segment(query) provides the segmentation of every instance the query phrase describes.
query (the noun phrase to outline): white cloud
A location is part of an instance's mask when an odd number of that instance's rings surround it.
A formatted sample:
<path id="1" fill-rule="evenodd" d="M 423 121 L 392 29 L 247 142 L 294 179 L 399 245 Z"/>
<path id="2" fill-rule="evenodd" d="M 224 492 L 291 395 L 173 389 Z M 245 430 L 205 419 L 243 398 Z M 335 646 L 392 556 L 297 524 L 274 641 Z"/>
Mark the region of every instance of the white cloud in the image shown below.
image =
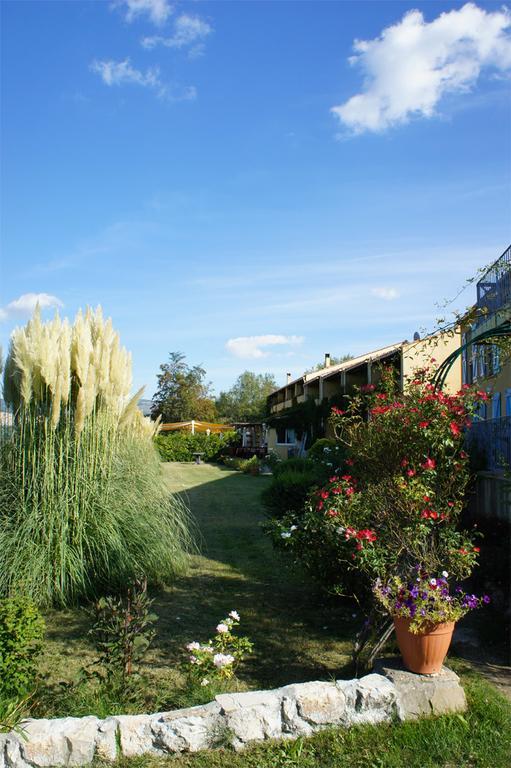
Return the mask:
<path id="1" fill-rule="evenodd" d="M 511 13 L 506 7 L 494 12 L 486 11 L 471 3 L 466 3 L 462 8 L 443 13 L 431 22 L 426 22 L 420 10 L 412 10 L 405 14 L 400 22 L 383 30 L 379 37 L 371 40 L 356 40 L 354 44 L 355 55 L 350 59 L 350 63 L 361 67 L 365 75 L 364 86 L 361 92 L 331 110 L 344 125 L 354 133 L 368 131 L 379 132 L 398 124 L 408 122 L 412 116 L 432 117 L 438 103 L 444 94 L 471 91 L 484 67 L 504 72 L 511 68 Z"/>
<path id="2" fill-rule="evenodd" d="M 140 16 L 147 15 L 150 21 L 157 26 L 161 26 L 171 14 L 173 10 L 168 0 L 115 0 L 112 6 L 117 7 L 122 6 L 125 10 L 125 17 L 128 22 L 131 22 Z"/>
<path id="3" fill-rule="evenodd" d="M 379 298 L 389 301 L 393 300 L 398 298 L 400 294 L 395 288 L 389 287 L 379 286 L 371 289 L 371 294 Z"/>
<path id="4" fill-rule="evenodd" d="M 94 60 L 90 66 L 91 71 L 99 74 L 105 84 L 109 86 L 114 86 L 126 84 L 135 84 L 151 88 L 163 88 L 162 84 L 160 80 L 158 67 L 153 67 L 149 68 L 144 72 L 133 67 L 128 58 L 122 61 L 106 60 L 102 61 Z"/>
<path id="5" fill-rule="evenodd" d="M 197 91 L 195 86 L 182 86 L 178 84 L 168 84 L 161 81 L 159 67 L 150 67 L 144 72 L 133 67 L 128 58 L 123 61 L 106 60 L 102 61 L 95 60 L 90 66 L 91 71 L 99 74 L 104 83 L 109 86 L 117 86 L 133 84 L 154 90 L 159 98 L 172 102 L 191 101 L 197 99 Z"/>
<path id="6" fill-rule="evenodd" d="M 166 47 L 180 49 L 193 45 L 192 52 L 195 56 L 199 54 L 203 51 L 203 41 L 210 35 L 213 30 L 209 23 L 197 16 L 193 16 L 186 14 L 181 14 L 175 21 L 172 35 L 168 37 L 158 36 L 151 36 L 143 38 L 142 45 L 146 48 L 153 48 L 158 45 L 162 45 Z"/>
<path id="7" fill-rule="evenodd" d="M 31 315 L 38 304 L 40 309 L 57 308 L 63 307 L 63 302 L 56 296 L 45 293 L 28 293 L 22 295 L 8 304 L 4 308 L 0 308 L 0 320 L 5 320 L 12 316 L 21 315 Z"/>
<path id="8" fill-rule="evenodd" d="M 268 334 L 268 335 L 240 337 L 229 339 L 226 344 L 226 348 L 235 356 L 241 358 L 250 358 L 252 359 L 264 357 L 268 354 L 262 348 L 275 345 L 295 345 L 303 343 L 303 337 Z"/>

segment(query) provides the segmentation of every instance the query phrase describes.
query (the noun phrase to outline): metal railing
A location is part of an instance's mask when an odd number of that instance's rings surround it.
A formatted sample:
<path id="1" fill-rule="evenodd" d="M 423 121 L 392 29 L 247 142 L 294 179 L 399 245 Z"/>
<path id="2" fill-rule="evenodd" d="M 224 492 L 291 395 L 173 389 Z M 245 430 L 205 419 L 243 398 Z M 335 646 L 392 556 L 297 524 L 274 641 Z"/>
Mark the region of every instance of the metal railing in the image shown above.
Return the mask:
<path id="1" fill-rule="evenodd" d="M 499 471 L 511 468 L 511 416 L 492 419 L 475 421 L 467 432 L 466 439 L 467 448 L 479 466 L 478 468 L 490 471 Z"/>
<path id="2" fill-rule="evenodd" d="M 483 323 L 488 316 L 507 306 L 511 305 L 511 244 L 504 252 L 489 268 L 479 280 L 477 283 L 477 297 L 476 306 L 484 312 L 476 325 Z"/>

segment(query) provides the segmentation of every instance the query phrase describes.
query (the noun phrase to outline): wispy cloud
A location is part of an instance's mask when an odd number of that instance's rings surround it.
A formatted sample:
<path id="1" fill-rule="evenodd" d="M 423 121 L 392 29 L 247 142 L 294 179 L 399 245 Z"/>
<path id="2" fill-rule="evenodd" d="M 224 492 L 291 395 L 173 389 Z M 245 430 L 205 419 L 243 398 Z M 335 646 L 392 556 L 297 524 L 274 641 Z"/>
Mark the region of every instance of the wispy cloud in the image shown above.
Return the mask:
<path id="1" fill-rule="evenodd" d="M 172 102 L 191 101 L 196 100 L 197 92 L 195 86 L 164 83 L 160 76 L 160 70 L 158 66 L 151 67 L 143 71 L 136 68 L 131 65 L 129 57 L 122 61 L 106 60 L 94 60 L 90 66 L 91 71 L 99 75 L 104 83 L 109 86 L 137 85 L 154 91 L 159 98 Z"/>
<path id="2" fill-rule="evenodd" d="M 445 94 L 468 92 L 474 87 L 483 69 L 492 69 L 501 73 L 511 69 L 511 12 L 504 6 L 501 10 L 493 12 L 483 10 L 473 3 L 467 3 L 462 8 L 443 13 L 431 22 L 426 22 L 421 11 L 413 10 L 405 14 L 400 22 L 383 30 L 379 37 L 371 40 L 355 40 L 354 54 L 349 63 L 360 67 L 365 75 L 363 90 L 331 110 L 345 127 L 355 134 L 367 131 L 380 132 L 398 124 L 407 123 L 413 116 L 432 117 L 440 100 Z"/>
<path id="3" fill-rule="evenodd" d="M 162 88 L 163 85 L 160 79 L 160 71 L 157 66 L 146 69 L 145 72 L 137 69 L 131 65 L 129 57 L 122 61 L 106 60 L 94 60 L 90 66 L 92 72 L 99 74 L 104 83 L 109 86 L 118 86 L 126 84 L 136 84 L 144 87 L 153 88 Z"/>
<path id="4" fill-rule="evenodd" d="M 400 294 L 396 288 L 390 287 L 379 286 L 371 289 L 371 294 L 375 296 L 384 300 L 390 301 L 394 300 L 398 298 Z"/>
<path id="5" fill-rule="evenodd" d="M 268 353 L 264 351 L 264 348 L 277 345 L 297 345 L 303 343 L 303 337 L 299 336 L 290 336 L 271 334 L 266 335 L 238 337 L 229 339 L 225 345 L 227 350 L 237 358 L 254 359 L 265 357 Z"/>
<path id="6" fill-rule="evenodd" d="M 111 7 L 121 7 L 125 12 L 125 17 L 126 21 L 131 22 L 141 16 L 147 16 L 150 21 L 156 26 L 160 26 L 164 24 L 173 11 L 171 4 L 166 0 L 114 0 Z"/>
<path id="7" fill-rule="evenodd" d="M 5 320 L 15 316 L 31 315 L 38 304 L 41 309 L 54 308 L 59 308 L 63 307 L 63 302 L 57 297 L 53 295 L 45 293 L 28 293 L 20 296 L 2 308 L 0 308 L 0 320 Z"/>
<path id="8" fill-rule="evenodd" d="M 172 34 L 166 37 L 161 35 L 149 36 L 142 39 L 142 45 L 146 48 L 151 49 L 159 45 L 170 48 L 179 49 L 186 48 L 190 48 L 190 54 L 196 56 L 202 54 L 204 47 L 204 40 L 214 31 L 208 22 L 196 15 L 181 14 L 174 22 Z"/>

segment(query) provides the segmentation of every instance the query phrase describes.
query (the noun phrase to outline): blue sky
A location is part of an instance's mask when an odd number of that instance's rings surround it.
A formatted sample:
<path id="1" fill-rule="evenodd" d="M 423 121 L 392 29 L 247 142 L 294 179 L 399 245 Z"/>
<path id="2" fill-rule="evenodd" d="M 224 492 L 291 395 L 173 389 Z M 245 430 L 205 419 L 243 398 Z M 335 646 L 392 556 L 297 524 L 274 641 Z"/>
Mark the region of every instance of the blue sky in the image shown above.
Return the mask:
<path id="1" fill-rule="evenodd" d="M 396 2 L 171 2 L 164 0 L 33 2 L 2 1 L 2 248 L 0 282 L 0 342 L 5 350 L 12 327 L 24 321 L 37 296 L 48 317 L 58 305 L 62 314 L 73 316 L 79 307 L 101 304 L 133 354 L 135 388 L 145 383 L 152 396 L 158 367 L 172 349 L 184 352 L 192 364 L 202 363 L 217 391 L 229 387 L 242 370 L 272 371 L 282 383 L 287 370 L 296 376 L 327 353 L 356 354 L 412 336 L 415 329 L 431 327 L 439 313 L 436 303 L 454 295 L 478 267 L 497 257 L 510 241 L 511 15 L 500 3 Z M 474 295 L 469 288 L 453 306 L 464 307 Z"/>

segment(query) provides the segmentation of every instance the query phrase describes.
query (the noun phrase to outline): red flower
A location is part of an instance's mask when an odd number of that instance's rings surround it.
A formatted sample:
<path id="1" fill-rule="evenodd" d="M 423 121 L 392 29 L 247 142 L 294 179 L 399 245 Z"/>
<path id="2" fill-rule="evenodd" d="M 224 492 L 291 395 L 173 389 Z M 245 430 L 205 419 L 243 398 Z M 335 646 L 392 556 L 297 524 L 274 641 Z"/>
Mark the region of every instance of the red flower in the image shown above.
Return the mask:
<path id="1" fill-rule="evenodd" d="M 411 469 L 409 470 L 408 470 L 406 474 L 410 477 L 416 476 L 414 475 L 416 474 L 415 470 Z"/>
<path id="2" fill-rule="evenodd" d="M 480 547 L 473 547 L 473 551 L 477 553 L 480 552 Z"/>
<path id="3" fill-rule="evenodd" d="M 434 470 L 436 467 L 436 462 L 433 458 L 428 457 L 422 465 L 421 465 L 424 469 L 429 470 Z"/>
<path id="4" fill-rule="evenodd" d="M 353 495 L 354 491 L 355 490 L 351 487 L 347 488 L 345 493 L 349 496 Z"/>
<path id="5" fill-rule="evenodd" d="M 429 426 L 430 422 L 428 421 L 421 421 L 418 426 L 421 428 L 426 428 Z"/>
<path id="6" fill-rule="evenodd" d="M 330 494 L 326 491 L 322 491 L 320 494 L 320 498 L 324 500 L 328 499 L 329 495 Z"/>
<path id="7" fill-rule="evenodd" d="M 387 397 L 388 396 L 384 393 L 378 393 L 375 397 L 381 400 L 385 400 Z"/>
<path id="8" fill-rule="evenodd" d="M 347 412 L 344 410 L 342 410 L 335 406 L 333 406 L 331 410 L 331 412 L 335 415 L 340 416 L 345 414 Z"/>
<path id="9" fill-rule="evenodd" d="M 324 505 L 325 504 L 321 501 L 320 501 L 317 506 L 317 510 L 320 511 L 323 509 Z"/>
<path id="10" fill-rule="evenodd" d="M 453 436 L 457 437 L 461 434 L 461 430 L 456 422 L 452 421 L 449 426 L 450 426 L 450 430 Z"/>
<path id="11" fill-rule="evenodd" d="M 374 391 L 375 387 L 375 385 L 373 384 L 365 384 L 367 385 L 362 385 L 360 388 L 361 392 L 370 392 Z"/>
<path id="12" fill-rule="evenodd" d="M 354 464 L 354 460 L 352 459 L 346 459 L 345 463 L 349 466 L 353 466 Z"/>
<path id="13" fill-rule="evenodd" d="M 426 495 L 425 496 L 424 494 L 423 499 L 425 502 L 429 502 L 430 501 L 430 497 Z"/>
<path id="14" fill-rule="evenodd" d="M 401 462 L 401 467 L 405 467 L 407 466 L 409 462 L 407 458 L 403 458 Z"/>

